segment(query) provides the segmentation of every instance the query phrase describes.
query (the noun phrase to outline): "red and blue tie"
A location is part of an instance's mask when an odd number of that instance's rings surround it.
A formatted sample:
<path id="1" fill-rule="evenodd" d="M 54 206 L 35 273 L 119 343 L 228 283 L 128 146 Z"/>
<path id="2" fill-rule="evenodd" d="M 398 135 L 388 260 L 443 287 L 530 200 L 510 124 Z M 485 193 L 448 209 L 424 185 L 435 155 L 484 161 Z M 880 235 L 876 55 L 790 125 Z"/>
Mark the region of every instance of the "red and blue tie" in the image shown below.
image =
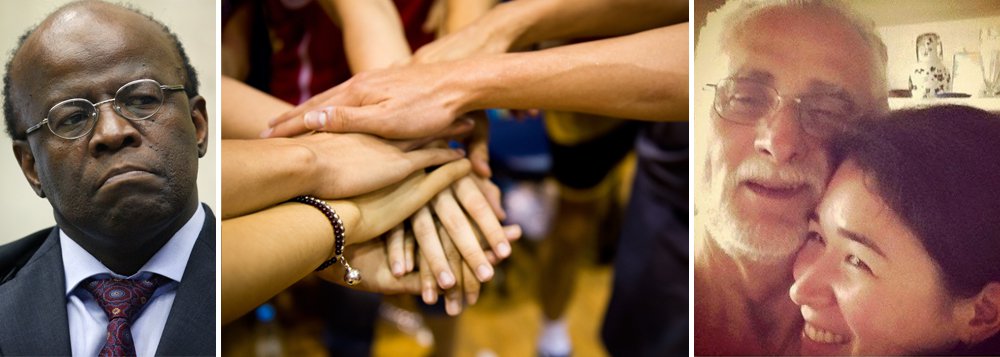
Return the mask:
<path id="1" fill-rule="evenodd" d="M 131 324 L 137 317 L 157 287 L 164 283 L 167 279 L 155 274 L 150 278 L 145 280 L 134 280 L 113 278 L 107 279 L 88 279 L 83 282 L 83 287 L 91 293 L 107 315 L 109 322 L 107 328 L 107 338 L 106 342 L 100 351 L 99 356 L 136 356 L 135 348 L 131 333 Z"/>

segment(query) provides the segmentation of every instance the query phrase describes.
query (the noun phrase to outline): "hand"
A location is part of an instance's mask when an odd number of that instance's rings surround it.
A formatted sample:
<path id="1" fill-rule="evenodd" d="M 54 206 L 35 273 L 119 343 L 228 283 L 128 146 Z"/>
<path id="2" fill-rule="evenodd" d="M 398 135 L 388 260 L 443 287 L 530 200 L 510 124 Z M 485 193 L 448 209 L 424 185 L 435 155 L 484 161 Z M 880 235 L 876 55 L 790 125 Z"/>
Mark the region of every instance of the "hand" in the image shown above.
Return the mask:
<path id="1" fill-rule="evenodd" d="M 517 34 L 513 25 L 501 23 L 510 19 L 503 12 L 504 7 L 498 4 L 495 8 L 456 32 L 440 38 L 422 47 L 416 51 L 412 59 L 413 63 L 427 63 L 449 61 L 487 54 L 497 54 L 507 52 L 515 41 Z"/>
<path id="2" fill-rule="evenodd" d="M 343 209 L 357 217 L 353 222 L 345 222 L 347 245 L 357 244 L 378 236 L 399 224 L 418 209 L 424 205 L 435 195 L 457 179 L 468 174 L 469 170 L 469 160 L 462 159 L 447 164 L 427 174 L 420 171 L 412 174 L 401 182 L 368 194 L 341 201 L 332 201 L 338 212 Z"/>
<path id="3" fill-rule="evenodd" d="M 318 133 L 297 139 L 310 151 L 309 161 L 314 173 L 305 176 L 309 179 L 305 184 L 311 194 L 321 198 L 329 199 L 355 196 L 373 191 L 404 179 L 415 171 L 461 159 L 464 154 L 462 151 L 443 148 L 423 148 L 405 152 L 398 146 L 407 146 L 407 143 L 395 143 L 365 134 L 342 134 Z"/>
<path id="4" fill-rule="evenodd" d="M 364 132 L 392 139 L 419 138 L 438 134 L 449 126 L 457 116 L 465 111 L 464 104 L 469 94 L 453 85 L 448 85 L 447 76 L 466 75 L 454 72 L 446 65 L 435 64 L 431 65 L 413 65 L 359 73 L 347 81 L 312 98 L 268 123 L 270 128 L 261 133 L 261 137 L 280 137 L 293 136 L 311 131 L 348 132 Z"/>
<path id="5" fill-rule="evenodd" d="M 468 187 L 469 183 L 464 183 L 457 188 L 466 201 L 475 201 L 465 209 L 478 217 L 484 227 L 490 227 L 494 235 L 500 230 L 500 239 L 494 236 L 492 244 L 484 239 L 481 228 L 472 224 L 452 195 L 447 195 L 445 190 L 437 199 L 449 201 L 438 214 L 439 219 L 463 220 L 456 224 L 459 228 L 451 228 L 455 233 L 450 236 L 453 244 L 462 247 L 458 250 L 466 252 L 471 260 L 479 264 L 470 263 L 471 266 L 480 266 L 484 258 L 491 266 L 508 256 L 511 250 L 509 242 L 520 238 L 521 234 L 520 227 L 515 225 L 500 227 L 496 217 L 491 215 L 490 208 L 485 206 L 481 198 L 469 198 L 464 196 L 477 194 L 476 188 Z M 413 234 L 416 238 L 416 246 L 420 248 L 420 252 L 429 273 L 437 279 L 439 286 L 443 289 L 451 288 L 456 282 L 456 273 L 448 266 L 441 240 L 437 233 L 437 222 L 428 207 L 421 207 L 410 219 Z M 397 226 L 387 236 L 388 264 L 397 277 L 413 270 L 414 243 L 410 234 L 404 234 L 403 226 Z M 499 256 L 489 249 L 491 244 L 500 252 Z M 476 179 L 471 175 L 463 179 Z"/>
<path id="6" fill-rule="evenodd" d="M 481 279 L 477 281 L 477 278 L 470 269 L 469 265 L 464 263 L 462 258 L 447 231 L 443 226 L 438 226 L 438 235 L 442 238 L 441 242 L 451 270 L 457 273 L 458 281 L 461 283 L 444 290 L 445 305 L 446 313 L 451 316 L 455 316 L 462 312 L 464 301 L 471 305 L 477 301 L 481 286 Z"/>
<path id="7" fill-rule="evenodd" d="M 456 283 L 458 272 L 448 267 L 442 242 L 443 238 L 438 235 L 437 222 L 441 224 L 449 234 L 451 244 L 456 247 L 461 256 L 474 271 L 481 282 L 489 281 L 493 275 L 492 264 L 510 255 L 511 251 L 510 241 L 520 238 L 520 230 L 518 226 L 501 227 L 499 221 L 473 182 L 474 176 L 469 175 L 453 185 L 452 191 L 444 190 L 435 197 L 432 204 L 434 216 L 429 207 L 421 208 L 411 219 L 413 230 L 422 254 L 428 262 L 427 264 L 442 289 L 449 289 Z M 494 261 L 490 261 L 484 249 L 482 241 L 486 242 L 485 247 L 492 247 Z"/>
<path id="8" fill-rule="evenodd" d="M 460 278 L 456 283 L 452 283 L 443 293 L 438 289 L 433 271 L 430 267 L 432 260 L 427 258 L 422 250 L 419 254 L 419 282 L 422 299 L 426 304 L 431 305 L 436 303 L 439 295 L 444 294 L 446 313 L 453 317 L 461 312 L 463 305 L 463 296 L 470 306 L 477 301 L 481 285 L 467 264 L 463 264 L 461 257 L 444 228 L 439 225 L 435 227 L 436 235 L 442 236 L 441 245 L 444 249 L 445 264 L 448 270 L 458 272 L 456 276 Z"/>
<path id="9" fill-rule="evenodd" d="M 440 260 L 433 264 L 443 264 L 448 271 L 458 272 L 447 287 L 439 288 L 433 271 L 430 267 L 431 261 L 425 256 L 426 248 L 416 253 L 412 242 L 414 237 L 411 231 L 404 230 L 401 224 L 387 234 L 385 247 L 390 264 L 371 267 L 376 271 L 378 281 L 376 285 L 385 290 L 384 286 L 393 287 L 405 285 L 406 292 L 412 293 L 411 277 L 415 274 L 419 276 L 419 290 L 425 303 L 430 304 L 436 303 L 439 295 L 444 294 L 446 302 L 446 312 L 453 316 L 461 312 L 463 305 L 473 305 L 478 299 L 481 283 L 472 272 L 468 264 L 464 264 L 461 255 L 443 226 L 436 225 L 435 237 L 440 236 L 442 240 L 438 241 L 437 247 L 442 248 Z M 414 267 L 410 266 L 403 271 L 403 259 L 409 265 L 413 256 L 419 257 L 415 260 L 419 268 L 417 273 L 412 273 Z M 490 264 L 498 264 L 498 258 L 491 252 L 487 252 L 486 256 Z M 510 232 L 519 236 L 520 231 L 518 226 L 504 227 L 505 232 Z M 385 266 L 391 266 L 391 275 L 395 280 L 385 276 Z M 366 291 L 374 291 L 369 287 L 365 287 Z M 343 274 L 343 268 L 336 273 Z M 393 292 L 399 292 L 397 287 Z"/>
<path id="10" fill-rule="evenodd" d="M 393 275 L 397 277 L 401 277 L 405 274 L 413 271 L 416 265 L 416 243 L 412 232 L 405 231 L 405 224 L 400 224 L 388 232 L 385 236 L 386 238 L 387 262 Z"/>
<path id="11" fill-rule="evenodd" d="M 386 264 L 386 251 L 384 242 L 380 240 L 371 240 L 363 243 L 352 245 L 349 249 L 345 249 L 344 255 L 351 267 L 360 271 L 362 278 L 358 284 L 349 287 L 343 280 L 345 269 L 341 264 L 337 263 L 315 274 L 328 281 L 362 291 L 385 294 L 420 294 L 420 278 L 418 273 L 412 273 L 398 277 L 393 275 Z"/>
<path id="12" fill-rule="evenodd" d="M 343 198 L 366 193 L 386 186 L 401 180 L 415 171 L 461 158 L 465 153 L 443 147 L 411 150 L 414 146 L 426 144 L 426 140 L 390 141 L 362 134 L 334 134 L 325 133 L 290 139 L 254 140 L 223 140 L 222 149 L 226 159 L 222 165 L 224 183 L 222 187 L 223 207 L 221 214 L 224 220 L 261 210 L 300 195 L 311 195 L 327 199 Z M 473 123 L 465 122 L 466 130 L 471 130 Z"/>
<path id="13" fill-rule="evenodd" d="M 472 170 L 478 175 L 485 178 L 490 178 L 492 174 L 489 164 L 489 120 L 484 111 L 476 111 L 463 116 L 463 118 L 470 118 L 475 123 L 470 133 L 462 140 L 468 152 L 468 157 L 472 164 Z"/>
<path id="14" fill-rule="evenodd" d="M 444 190 L 432 199 L 432 205 L 435 215 L 449 234 L 451 243 L 458 249 L 462 257 L 473 270 L 481 282 L 485 282 L 491 280 L 494 272 L 491 265 L 487 260 L 477 237 L 475 228 L 471 221 L 457 201 L 452 190 Z M 499 236 L 502 243 L 498 243 L 502 257 L 510 254 L 510 245 L 503 236 L 503 232 L 500 228 L 498 220 L 492 214 L 489 207 L 478 201 L 474 205 L 481 217 L 491 217 L 493 222 L 489 222 L 489 218 L 484 219 L 486 223 L 478 228 L 487 235 Z M 418 234 L 418 240 L 422 244 L 424 240 L 420 240 Z M 434 257 L 428 254 L 429 259 Z M 452 273 L 458 273 L 452 269 Z M 442 245 L 444 240 L 442 236 Z"/>

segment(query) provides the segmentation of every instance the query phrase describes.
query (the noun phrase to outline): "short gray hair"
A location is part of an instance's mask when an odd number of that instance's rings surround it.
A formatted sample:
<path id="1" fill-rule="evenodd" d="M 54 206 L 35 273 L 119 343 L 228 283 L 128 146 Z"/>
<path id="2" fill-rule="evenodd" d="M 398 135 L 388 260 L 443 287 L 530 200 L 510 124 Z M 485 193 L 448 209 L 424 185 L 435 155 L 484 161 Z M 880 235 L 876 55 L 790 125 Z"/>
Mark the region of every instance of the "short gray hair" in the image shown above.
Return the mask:
<path id="1" fill-rule="evenodd" d="M 716 72 L 722 69 L 711 66 L 697 66 L 698 59 L 715 58 L 721 57 L 725 50 L 725 44 L 745 26 L 748 21 L 771 9 L 781 8 L 822 9 L 841 16 L 847 25 L 854 29 L 864 40 L 868 48 L 875 56 L 876 62 L 872 63 L 877 77 L 873 78 L 879 90 L 888 90 L 886 75 L 887 55 L 886 46 L 876 31 L 874 22 L 867 17 L 857 12 L 841 1 L 835 0 L 729 0 L 723 6 L 707 15 L 705 25 L 700 31 L 695 53 L 695 82 L 696 88 L 708 82 L 722 79 L 722 74 Z"/>

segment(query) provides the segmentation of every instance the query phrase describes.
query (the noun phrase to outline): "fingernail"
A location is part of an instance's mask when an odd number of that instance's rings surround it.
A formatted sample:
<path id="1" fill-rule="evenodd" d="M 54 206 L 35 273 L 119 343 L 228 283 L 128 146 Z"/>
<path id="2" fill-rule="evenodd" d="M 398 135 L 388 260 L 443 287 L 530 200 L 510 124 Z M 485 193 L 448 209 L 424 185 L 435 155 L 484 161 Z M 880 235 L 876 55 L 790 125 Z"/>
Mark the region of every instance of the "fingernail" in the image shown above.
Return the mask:
<path id="1" fill-rule="evenodd" d="M 434 300 L 433 292 L 429 289 L 424 289 L 422 296 L 424 303 L 429 304 L 427 305 L 434 304 Z"/>
<path id="2" fill-rule="evenodd" d="M 315 130 L 319 129 L 324 128 L 327 122 L 327 113 L 324 111 L 313 111 L 305 114 L 305 124 L 308 129 Z"/>
<path id="3" fill-rule="evenodd" d="M 508 226 L 504 226 L 503 229 L 508 240 L 509 239 L 515 239 L 519 238 L 522 234 L 521 226 L 517 225 L 510 225 Z"/>
<path id="4" fill-rule="evenodd" d="M 260 133 L 260 138 L 267 138 L 273 133 L 274 129 L 272 128 L 268 128 Z"/>
<path id="5" fill-rule="evenodd" d="M 441 288 L 447 289 L 453 286 L 455 282 L 455 279 L 451 273 L 447 271 L 439 273 L 439 283 L 441 284 Z"/>
<path id="6" fill-rule="evenodd" d="M 458 148 L 454 150 L 461 156 L 464 157 L 466 156 L 466 151 L 462 148 Z"/>
<path id="7" fill-rule="evenodd" d="M 461 304 L 458 300 L 451 300 L 446 303 L 446 309 L 448 314 L 452 316 L 456 316 L 456 315 L 460 314 L 462 309 Z"/>
<path id="8" fill-rule="evenodd" d="M 402 264 L 398 261 L 394 261 L 392 264 L 392 271 L 394 275 L 398 277 L 403 275 L 403 269 Z"/>
<path id="9" fill-rule="evenodd" d="M 496 250 L 498 251 L 496 252 L 501 258 L 505 258 L 509 256 L 511 252 L 511 248 L 509 244 L 505 241 L 498 244 Z"/>
<path id="10" fill-rule="evenodd" d="M 478 294 L 470 293 L 471 294 L 467 294 L 466 297 L 467 305 L 473 305 L 477 302 L 478 298 Z"/>
<path id="11" fill-rule="evenodd" d="M 485 282 L 491 279 L 493 275 L 493 270 L 491 266 L 487 264 L 481 264 L 476 270 L 478 277 L 481 282 Z"/>

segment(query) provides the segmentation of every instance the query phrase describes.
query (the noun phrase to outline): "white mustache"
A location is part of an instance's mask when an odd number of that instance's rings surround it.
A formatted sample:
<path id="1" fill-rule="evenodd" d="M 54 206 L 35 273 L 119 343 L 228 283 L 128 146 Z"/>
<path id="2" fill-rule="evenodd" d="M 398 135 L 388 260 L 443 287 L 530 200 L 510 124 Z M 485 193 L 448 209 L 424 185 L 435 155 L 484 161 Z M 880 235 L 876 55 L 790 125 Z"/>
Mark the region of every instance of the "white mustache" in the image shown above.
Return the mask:
<path id="1" fill-rule="evenodd" d="M 820 194 L 822 189 L 825 185 L 825 180 L 821 177 L 821 173 L 810 170 L 798 165 L 789 165 L 779 168 L 760 159 L 750 158 L 741 163 L 737 168 L 735 174 L 732 176 L 735 184 L 745 181 L 750 181 L 761 182 L 770 186 L 777 186 L 794 187 L 803 186 L 817 198 Z"/>

